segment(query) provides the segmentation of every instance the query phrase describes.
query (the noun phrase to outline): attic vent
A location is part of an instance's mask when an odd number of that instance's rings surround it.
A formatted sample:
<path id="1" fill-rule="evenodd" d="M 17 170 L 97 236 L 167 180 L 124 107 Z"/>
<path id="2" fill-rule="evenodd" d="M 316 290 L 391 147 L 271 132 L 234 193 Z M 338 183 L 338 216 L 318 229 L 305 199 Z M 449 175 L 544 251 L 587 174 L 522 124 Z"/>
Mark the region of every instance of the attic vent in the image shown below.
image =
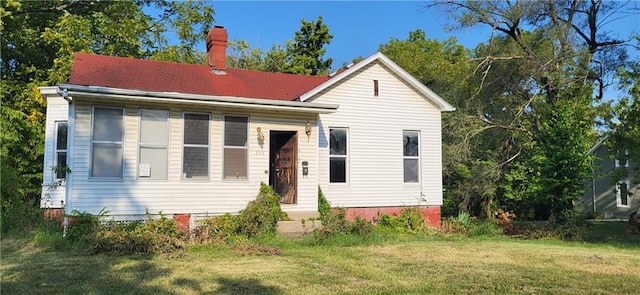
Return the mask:
<path id="1" fill-rule="evenodd" d="M 374 96 L 377 97 L 379 96 L 379 84 L 378 80 L 373 80 L 374 90 Z"/>

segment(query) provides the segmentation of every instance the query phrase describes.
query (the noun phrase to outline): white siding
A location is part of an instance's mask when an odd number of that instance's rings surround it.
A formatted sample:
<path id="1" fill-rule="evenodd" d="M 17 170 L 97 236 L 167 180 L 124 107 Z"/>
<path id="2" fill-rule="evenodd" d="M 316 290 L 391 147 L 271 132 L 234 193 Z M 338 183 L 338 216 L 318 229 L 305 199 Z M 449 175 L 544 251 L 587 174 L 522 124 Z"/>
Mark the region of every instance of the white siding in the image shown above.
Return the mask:
<path id="1" fill-rule="evenodd" d="M 63 121 L 67 121 L 68 115 L 68 102 L 61 97 L 56 95 L 46 97 L 47 103 L 45 131 L 44 159 L 43 168 L 43 179 L 41 201 L 41 208 L 61 208 L 65 197 L 65 189 L 64 185 L 53 185 L 54 179 L 54 175 L 53 170 L 55 162 L 55 148 L 56 122 Z"/>
<path id="2" fill-rule="evenodd" d="M 349 207 L 371 207 L 425 205 L 442 205 L 441 116 L 440 111 L 417 92 L 380 64 L 376 62 L 366 66 L 349 77 L 318 94 L 312 101 L 340 105 L 337 113 L 320 115 L 319 126 L 319 182 L 325 196 L 332 206 Z M 349 131 L 347 144 L 348 150 L 348 169 L 347 184 L 329 183 L 329 130 L 333 127 L 347 127 Z M 416 130 L 420 132 L 421 171 L 420 176 L 420 183 L 404 183 L 403 172 L 403 130 Z M 374 80 L 379 80 L 379 96 L 374 96 Z"/>
<path id="3" fill-rule="evenodd" d="M 115 104 L 126 108 L 124 153 L 125 171 L 123 179 L 118 181 L 95 180 L 89 178 L 91 113 L 92 106 L 109 105 L 96 100 L 86 100 L 75 98 L 76 108 L 76 122 L 72 180 L 72 188 L 68 205 L 70 209 L 84 212 L 97 213 L 104 208 L 112 215 L 132 215 L 148 213 L 215 215 L 242 210 L 257 194 L 261 182 L 269 184 L 269 131 L 298 131 L 298 202 L 294 205 L 281 205 L 285 211 L 317 211 L 317 176 L 313 168 L 307 178 L 302 177 L 301 161 L 308 161 L 312 167 L 316 166 L 316 149 L 315 145 L 317 133 L 314 127 L 311 140 L 307 141 L 304 131 L 307 119 L 315 126 L 316 114 L 285 114 L 274 112 L 250 112 L 234 109 L 211 109 L 149 105 Z M 170 109 L 169 167 L 168 180 L 146 180 L 137 178 L 138 140 L 138 108 Z M 181 178 L 182 162 L 182 113 L 186 112 L 211 113 L 210 130 L 209 169 L 209 180 L 185 180 Z M 222 180 L 223 126 L 222 118 L 225 114 L 249 116 L 249 162 L 248 179 L 235 181 Z M 261 127 L 265 140 L 262 146 L 258 145 L 256 127 Z"/>

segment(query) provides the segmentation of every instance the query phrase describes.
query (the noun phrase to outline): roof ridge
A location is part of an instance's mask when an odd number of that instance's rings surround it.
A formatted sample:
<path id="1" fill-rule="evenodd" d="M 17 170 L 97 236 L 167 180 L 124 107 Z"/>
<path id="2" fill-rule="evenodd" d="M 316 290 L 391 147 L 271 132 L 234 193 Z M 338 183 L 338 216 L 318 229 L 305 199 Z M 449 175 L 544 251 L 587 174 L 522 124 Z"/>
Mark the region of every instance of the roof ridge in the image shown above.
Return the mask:
<path id="1" fill-rule="evenodd" d="M 200 66 L 205 67 L 209 66 L 205 64 L 198 64 L 188 63 L 169 61 L 158 60 L 139 58 L 108 55 L 92 53 L 80 52 L 75 52 L 76 57 L 79 54 L 93 56 L 102 58 L 125 59 L 138 62 L 144 62 L 161 63 L 177 65 Z M 230 70 L 238 71 L 251 72 L 273 74 L 277 74 L 293 76 L 301 77 L 324 78 L 329 78 L 331 75 L 306 75 L 290 73 L 276 72 L 265 71 L 237 68 L 228 67 L 227 70 L 232 69 Z"/>

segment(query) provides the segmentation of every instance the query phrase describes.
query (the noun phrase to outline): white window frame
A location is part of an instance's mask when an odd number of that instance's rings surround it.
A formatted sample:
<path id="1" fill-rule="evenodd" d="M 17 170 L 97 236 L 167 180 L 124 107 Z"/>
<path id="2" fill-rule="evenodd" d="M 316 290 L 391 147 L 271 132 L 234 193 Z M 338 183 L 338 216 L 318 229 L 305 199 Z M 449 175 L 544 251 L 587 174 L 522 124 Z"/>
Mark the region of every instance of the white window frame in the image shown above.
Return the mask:
<path id="1" fill-rule="evenodd" d="M 65 153 L 68 158 L 68 147 L 69 143 L 68 138 L 69 138 L 68 133 L 68 121 L 64 120 L 60 121 L 55 121 L 54 130 L 54 153 L 53 166 L 54 168 L 52 172 L 53 174 L 53 179 L 58 180 L 66 180 L 67 174 L 66 170 L 64 173 L 64 177 L 58 177 L 58 172 L 57 174 L 56 168 L 61 167 L 68 167 L 68 163 L 58 163 L 58 155 L 61 153 Z M 67 124 L 67 148 L 61 150 L 58 145 L 59 124 Z"/>
<path id="2" fill-rule="evenodd" d="M 124 141 L 126 129 L 126 108 L 121 106 L 92 106 L 91 119 L 91 131 L 90 129 L 91 137 L 90 157 L 89 159 L 90 163 L 89 168 L 89 178 L 93 180 L 124 180 L 124 175 L 125 167 L 124 158 L 125 150 Z M 120 160 L 122 169 L 121 172 L 121 176 L 117 177 L 107 177 L 93 176 L 93 164 L 94 148 L 94 144 L 99 144 L 116 146 L 120 146 L 122 150 L 122 156 Z M 121 118 L 122 122 L 122 136 L 120 141 L 98 141 L 94 140 L 95 108 L 106 109 L 116 109 L 121 110 L 122 116 Z"/>
<path id="3" fill-rule="evenodd" d="M 171 114 L 170 110 L 164 109 L 141 108 L 138 111 L 138 151 L 138 167 L 137 171 L 136 178 L 142 180 L 168 180 L 169 166 L 169 146 L 171 135 Z M 167 116 L 167 141 L 164 145 L 155 143 L 144 143 L 142 140 L 142 111 L 162 111 L 166 112 Z M 143 148 L 158 149 L 163 149 L 167 151 L 167 170 L 163 178 L 141 177 L 140 175 L 140 171 L 142 151 Z"/>
<path id="4" fill-rule="evenodd" d="M 180 171 L 182 180 L 193 181 L 205 181 L 210 180 L 211 176 L 210 165 L 211 167 L 211 119 L 212 117 L 210 113 L 202 112 L 198 112 L 184 111 L 182 115 L 182 127 L 181 152 L 182 158 Z M 203 147 L 207 148 L 207 178 L 199 176 L 194 178 L 193 177 L 187 178 L 184 169 L 184 163 L 185 155 L 184 157 L 185 147 Z M 207 144 L 184 144 L 185 136 L 185 114 L 207 115 L 208 119 L 207 130 Z"/>
<path id="5" fill-rule="evenodd" d="M 421 157 L 422 153 L 421 149 L 422 145 L 421 132 L 418 130 L 406 129 L 402 129 L 402 147 L 401 151 L 402 155 L 402 169 L 403 183 L 409 185 L 420 184 L 422 179 L 421 176 Z M 417 133 L 418 143 L 418 156 L 404 156 L 404 148 L 405 132 L 413 132 Z M 417 182 L 407 182 L 404 175 L 405 171 L 405 165 L 404 160 L 414 159 L 417 160 Z"/>
<path id="6" fill-rule="evenodd" d="M 222 146 L 223 146 L 221 171 L 222 179 L 225 181 L 248 181 L 250 172 L 249 169 L 249 150 L 250 118 L 248 115 L 230 114 L 223 114 Z M 246 178 L 238 178 L 228 177 L 225 175 L 226 159 L 225 154 L 227 149 L 241 149 L 245 150 L 246 158 L 245 160 L 246 164 Z M 247 131 L 245 135 L 246 137 L 245 146 L 234 146 L 226 145 L 225 138 L 227 120 L 225 119 L 228 117 L 233 117 L 246 118 L 246 129 Z"/>
<path id="7" fill-rule="evenodd" d="M 616 158 L 615 161 L 615 165 L 614 163 L 615 168 L 619 168 L 621 167 L 619 159 Z M 626 161 L 624 165 L 625 168 L 629 168 L 629 162 L 628 157 L 627 157 Z M 625 148 L 625 156 L 628 156 L 628 149 L 627 151 Z"/>
<path id="8" fill-rule="evenodd" d="M 350 163 L 349 159 L 351 143 L 350 142 L 350 131 L 348 127 L 329 127 L 329 140 L 328 145 L 329 159 L 328 176 L 328 182 L 332 185 L 348 185 L 350 180 Z M 345 155 L 331 155 L 331 140 L 330 138 L 331 134 L 331 130 L 344 130 L 346 133 L 346 144 Z M 331 182 L 331 158 L 345 158 L 345 182 Z"/>
<path id="9" fill-rule="evenodd" d="M 630 186 L 630 182 L 627 178 L 627 180 L 621 180 L 617 182 L 616 183 L 616 188 L 615 186 L 616 194 L 616 203 L 617 207 L 624 208 L 630 208 L 630 203 L 631 201 L 629 195 Z M 620 188 L 621 184 L 626 186 L 627 195 L 626 196 L 622 196 L 622 194 Z M 626 205 L 622 204 L 623 197 L 627 197 L 626 198 Z"/>

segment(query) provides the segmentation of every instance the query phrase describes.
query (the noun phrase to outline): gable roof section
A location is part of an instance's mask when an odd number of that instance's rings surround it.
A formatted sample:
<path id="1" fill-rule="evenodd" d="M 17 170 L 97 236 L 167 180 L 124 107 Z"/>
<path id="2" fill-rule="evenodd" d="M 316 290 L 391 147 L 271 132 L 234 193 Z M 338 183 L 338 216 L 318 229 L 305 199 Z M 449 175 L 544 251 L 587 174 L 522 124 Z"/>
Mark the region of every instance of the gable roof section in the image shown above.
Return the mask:
<path id="1" fill-rule="evenodd" d="M 300 96 L 300 101 L 306 101 L 311 99 L 319 93 L 356 72 L 360 69 L 376 61 L 378 61 L 389 68 L 394 73 L 406 82 L 413 87 L 429 101 L 435 105 L 441 111 L 453 111 L 456 109 L 441 97 L 404 70 L 398 65 L 380 52 L 378 52 L 344 71 L 340 72 L 328 80 Z"/>
<path id="2" fill-rule="evenodd" d="M 328 80 L 328 76 L 308 76 L 234 69 L 227 69 L 226 75 L 218 75 L 212 74 L 208 66 L 126 58 L 82 53 L 76 53 L 72 71 L 69 83 L 74 85 L 89 86 L 95 86 L 143 91 L 179 93 L 218 96 L 251 98 L 292 101 L 296 99 L 301 95 Z"/>

